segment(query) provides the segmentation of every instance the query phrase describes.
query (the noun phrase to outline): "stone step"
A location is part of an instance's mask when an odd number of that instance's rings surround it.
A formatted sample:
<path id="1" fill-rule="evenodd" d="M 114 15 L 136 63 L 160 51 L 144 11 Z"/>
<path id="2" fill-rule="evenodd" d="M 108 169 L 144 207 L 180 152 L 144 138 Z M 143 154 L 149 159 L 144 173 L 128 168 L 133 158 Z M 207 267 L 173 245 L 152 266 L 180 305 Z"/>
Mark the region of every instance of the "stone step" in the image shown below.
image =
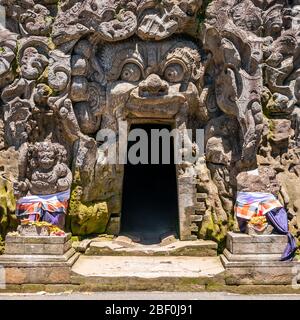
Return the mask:
<path id="1" fill-rule="evenodd" d="M 280 261 L 281 255 L 283 254 L 233 254 L 227 249 L 226 248 L 223 252 L 223 254 L 228 260 L 229 261 L 237 261 L 235 262 L 242 261 Z"/>
<path id="2" fill-rule="evenodd" d="M 105 289 L 114 288 L 130 290 L 142 289 L 155 290 L 160 290 L 167 287 L 171 289 L 175 287 L 180 288 L 181 285 L 193 284 L 196 285 L 205 284 L 215 279 L 219 283 L 224 282 L 223 277 L 224 269 L 219 257 L 156 257 L 143 257 L 97 256 L 89 256 L 81 255 L 72 268 L 71 280 L 73 284 L 83 284 L 95 286 L 98 289 Z"/>
<path id="3" fill-rule="evenodd" d="M 21 255 L 15 255 L 5 254 L 0 256 L 0 264 L 3 265 L 7 266 L 14 265 L 22 265 L 20 266 L 29 265 L 42 265 L 40 264 L 62 265 L 67 262 L 70 261 L 72 262 L 74 258 L 75 259 L 74 261 L 78 258 L 79 254 L 72 248 L 70 248 L 66 253 L 57 255 Z"/>
<path id="4" fill-rule="evenodd" d="M 91 256 L 160 256 L 198 256 L 196 257 L 217 256 L 217 245 L 215 242 L 207 240 L 196 240 L 194 241 L 177 241 L 163 246 L 159 244 L 151 245 L 145 245 L 137 243 L 131 242 L 133 243 L 124 244 L 113 241 L 92 241 L 84 254 Z"/>

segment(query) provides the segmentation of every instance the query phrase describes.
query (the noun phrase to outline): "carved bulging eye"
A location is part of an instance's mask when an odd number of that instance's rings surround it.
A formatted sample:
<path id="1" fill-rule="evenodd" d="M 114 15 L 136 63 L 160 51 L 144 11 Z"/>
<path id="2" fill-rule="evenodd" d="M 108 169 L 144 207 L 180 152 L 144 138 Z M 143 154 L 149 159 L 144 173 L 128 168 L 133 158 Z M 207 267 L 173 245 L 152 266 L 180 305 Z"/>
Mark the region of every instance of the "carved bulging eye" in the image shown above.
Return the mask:
<path id="1" fill-rule="evenodd" d="M 142 74 L 141 70 L 139 66 L 133 63 L 129 63 L 125 64 L 121 73 L 121 77 L 120 75 L 121 80 L 131 82 L 136 82 L 140 80 L 142 75 Z"/>
<path id="2" fill-rule="evenodd" d="M 179 64 L 171 64 L 165 69 L 164 74 L 164 78 L 169 82 L 174 83 L 182 81 L 184 77 L 184 71 L 183 67 Z"/>

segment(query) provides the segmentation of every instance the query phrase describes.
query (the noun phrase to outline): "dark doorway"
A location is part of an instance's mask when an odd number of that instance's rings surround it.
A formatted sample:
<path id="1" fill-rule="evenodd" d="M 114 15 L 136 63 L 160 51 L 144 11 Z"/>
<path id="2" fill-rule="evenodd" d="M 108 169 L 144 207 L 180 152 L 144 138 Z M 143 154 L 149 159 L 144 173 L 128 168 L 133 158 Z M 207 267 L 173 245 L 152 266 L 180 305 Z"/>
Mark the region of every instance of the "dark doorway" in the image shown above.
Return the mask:
<path id="1" fill-rule="evenodd" d="M 121 219 L 121 234 L 134 235 L 138 237 L 141 243 L 147 244 L 158 243 L 163 235 L 168 234 L 178 234 L 178 201 L 177 192 L 176 169 L 174 162 L 174 146 L 173 139 L 171 139 L 170 150 L 170 164 L 162 164 L 161 156 L 158 164 L 132 164 L 128 162 L 125 167 L 123 186 L 122 214 Z M 171 130 L 170 126 L 154 124 L 141 124 L 137 125 L 132 125 L 130 129 L 142 129 L 146 131 L 148 136 L 148 163 L 150 163 L 151 155 L 151 129 L 164 129 Z M 128 142 L 128 151 L 131 146 L 136 142 Z M 162 144 L 160 140 L 160 156 L 161 154 Z"/>

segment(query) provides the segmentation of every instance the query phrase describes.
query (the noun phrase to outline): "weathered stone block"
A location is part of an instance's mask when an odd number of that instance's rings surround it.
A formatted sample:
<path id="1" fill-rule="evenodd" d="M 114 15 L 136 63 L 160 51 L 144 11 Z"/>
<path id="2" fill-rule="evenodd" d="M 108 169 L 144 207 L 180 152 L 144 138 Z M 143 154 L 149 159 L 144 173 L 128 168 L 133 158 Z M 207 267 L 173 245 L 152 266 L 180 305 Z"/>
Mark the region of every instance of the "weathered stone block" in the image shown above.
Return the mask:
<path id="1" fill-rule="evenodd" d="M 231 253 L 238 254 L 260 254 L 275 253 L 273 254 L 283 253 L 284 250 L 287 243 L 287 236 L 283 235 L 263 235 L 251 236 L 246 234 L 229 232 L 227 235 L 227 243 L 226 247 Z"/>
<path id="2" fill-rule="evenodd" d="M 5 239 L 6 243 L 33 243 L 42 244 L 53 243 L 51 244 L 58 243 L 64 243 L 68 240 L 71 239 L 71 233 L 68 233 L 64 236 L 32 236 L 34 237 L 26 236 L 13 236 L 7 235 Z"/>
<path id="3" fill-rule="evenodd" d="M 5 253 L 11 255 L 52 255 L 50 254 L 57 255 L 61 255 L 68 251 L 71 247 L 71 243 L 70 234 L 65 236 L 58 240 L 56 239 L 61 237 L 40 237 L 27 237 L 20 236 L 14 237 L 7 237 L 5 245 Z"/>

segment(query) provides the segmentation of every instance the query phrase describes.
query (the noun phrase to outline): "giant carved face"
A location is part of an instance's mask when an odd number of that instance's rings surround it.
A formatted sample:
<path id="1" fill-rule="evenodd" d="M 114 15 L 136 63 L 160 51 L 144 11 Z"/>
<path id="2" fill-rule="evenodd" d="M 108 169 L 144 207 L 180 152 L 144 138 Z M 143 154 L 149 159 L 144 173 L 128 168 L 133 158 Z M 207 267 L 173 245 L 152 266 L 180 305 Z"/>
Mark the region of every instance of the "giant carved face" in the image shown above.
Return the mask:
<path id="1" fill-rule="evenodd" d="M 181 111 L 186 108 L 189 113 L 196 112 L 199 104 L 199 96 L 200 80 L 202 76 L 203 69 L 201 63 L 201 59 L 198 47 L 191 41 L 176 39 L 157 42 L 145 42 L 137 40 L 133 40 L 112 45 L 106 45 L 101 47 L 98 52 L 98 59 L 104 71 L 107 90 L 107 102 L 108 112 L 121 112 L 121 115 L 126 117 L 161 118 L 174 118 Z"/>

